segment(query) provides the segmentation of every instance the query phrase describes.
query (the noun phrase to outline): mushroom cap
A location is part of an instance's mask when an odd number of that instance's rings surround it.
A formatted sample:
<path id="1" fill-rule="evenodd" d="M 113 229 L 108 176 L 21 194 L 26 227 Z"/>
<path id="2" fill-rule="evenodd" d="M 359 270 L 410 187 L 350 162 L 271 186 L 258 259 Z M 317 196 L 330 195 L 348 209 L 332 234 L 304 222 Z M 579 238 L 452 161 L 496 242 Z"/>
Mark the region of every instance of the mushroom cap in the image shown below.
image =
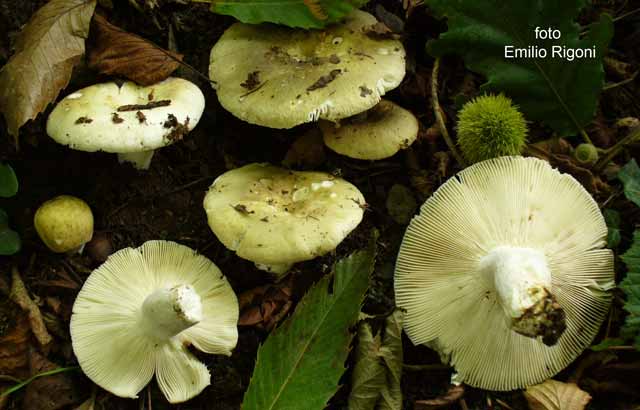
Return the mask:
<path id="1" fill-rule="evenodd" d="M 59 143 L 77 150 L 92 152 L 99 150 L 112 153 L 128 153 L 152 150 L 169 145 L 178 140 L 196 126 L 203 112 L 205 103 L 204 96 L 197 86 L 186 80 L 178 78 L 169 78 L 159 83 L 144 87 L 128 81 L 120 86 L 114 82 L 93 85 L 77 91 L 67 96 L 59 102 L 49 116 L 47 122 L 47 134 Z"/>
<path id="2" fill-rule="evenodd" d="M 187 247 L 170 241 L 148 241 L 138 248 L 125 248 L 113 254 L 88 277 L 74 304 L 70 327 L 73 349 L 83 371 L 94 383 L 120 397 L 135 398 L 156 373 L 160 389 L 171 403 L 186 401 L 200 393 L 210 382 L 210 375 L 205 365 L 192 355 L 184 345 L 189 343 L 199 350 L 209 353 L 230 355 L 237 342 L 237 325 L 239 310 L 236 296 L 226 279 L 214 263 Z M 155 290 L 189 284 L 201 298 L 203 320 L 165 341 L 154 338 L 140 322 L 142 304 Z"/>
<path id="3" fill-rule="evenodd" d="M 364 113 L 341 121 L 339 125 L 326 121 L 321 121 L 319 125 L 322 131 L 325 144 L 334 151 L 351 158 L 367 160 L 376 160 L 391 157 L 399 151 L 411 145 L 417 137 L 419 127 L 418 122 L 414 115 L 407 110 L 388 100 L 381 100 L 377 105 Z"/>
<path id="4" fill-rule="evenodd" d="M 614 285 L 613 253 L 608 249 L 601 249 L 606 245 L 607 227 L 597 204 L 575 179 L 554 169 L 546 162 L 535 158 L 501 157 L 474 164 L 448 180 L 423 204 L 420 214 L 413 219 L 406 232 L 398 256 L 395 274 L 396 305 L 406 310 L 405 330 L 414 344 L 429 344 L 456 368 L 461 381 L 473 386 L 491 390 L 510 390 L 542 382 L 567 366 L 591 343 L 607 313 L 611 299 L 609 291 Z M 554 346 L 546 346 L 540 340 L 523 336 L 510 329 L 500 302 L 478 271 L 480 260 L 493 249 L 501 245 L 532 248 L 544 253 L 551 273 L 551 291 L 566 314 L 567 328 Z"/>
<path id="5" fill-rule="evenodd" d="M 356 187 L 344 180 L 322 172 L 303 172 L 291 171 L 267 164 L 254 163 L 224 173 L 214 181 L 204 199 L 204 205 L 210 227 L 220 241 L 240 257 L 262 265 L 284 265 L 312 259 L 333 250 L 362 221 L 365 199 Z"/>
<path id="6" fill-rule="evenodd" d="M 94 221 L 92 212 L 88 204 L 79 198 L 67 195 L 61 195 L 44 202 L 37 210 L 34 216 L 34 226 L 40 238 L 51 251 L 58 253 L 62 253 L 76 250 L 92 239 L 94 226 Z"/>
<path id="7" fill-rule="evenodd" d="M 332 121 L 354 115 L 375 106 L 385 92 L 399 86 L 405 74 L 405 52 L 401 42 L 378 34 L 373 26 L 378 23 L 374 16 L 359 10 L 355 10 L 340 24 L 334 24 L 321 31 L 308 31 L 267 24 L 255 25 L 236 23 L 226 30 L 211 51 L 209 73 L 211 80 L 215 81 L 219 100 L 223 107 L 239 118 L 250 123 L 273 128 L 290 128 L 303 123 L 325 119 Z"/>

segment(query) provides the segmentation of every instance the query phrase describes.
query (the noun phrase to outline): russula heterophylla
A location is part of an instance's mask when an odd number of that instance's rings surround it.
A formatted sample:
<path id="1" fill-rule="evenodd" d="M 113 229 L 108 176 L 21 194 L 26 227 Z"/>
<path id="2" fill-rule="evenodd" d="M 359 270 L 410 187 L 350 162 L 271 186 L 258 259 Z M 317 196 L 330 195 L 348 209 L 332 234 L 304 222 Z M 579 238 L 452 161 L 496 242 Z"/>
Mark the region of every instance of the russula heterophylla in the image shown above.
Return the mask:
<path id="1" fill-rule="evenodd" d="M 58 253 L 81 251 L 86 243 L 92 239 L 94 228 L 94 220 L 92 212 L 88 204 L 81 199 L 67 195 L 61 195 L 44 202 L 37 210 L 34 216 L 34 226 L 40 238 L 51 251 Z"/>
<path id="2" fill-rule="evenodd" d="M 402 149 L 409 147 L 417 137 L 419 127 L 418 122 L 414 115 L 391 101 L 381 100 L 378 104 L 369 110 L 355 116 L 342 120 L 337 124 L 327 121 L 320 121 L 319 125 L 322 131 L 324 142 L 333 151 L 351 158 L 367 160 L 377 160 L 387 158 L 392 156 Z"/>
<path id="3" fill-rule="evenodd" d="M 294 263 L 312 259 L 333 250 L 362 221 L 365 199 L 356 187 L 344 180 L 322 172 L 302 172 L 292 171 L 267 164 L 254 163 L 224 173 L 214 181 L 205 197 L 203 204 L 207 214 L 209 226 L 220 241 L 229 249 L 235 251 L 239 257 L 254 262 L 258 268 L 278 274 L 286 273 Z"/>
<path id="4" fill-rule="evenodd" d="M 90 86 L 68 95 L 55 106 L 47 121 L 47 133 L 54 140 L 73 149 L 90 152 L 101 151 L 117 153 L 120 162 L 131 162 L 137 169 L 148 169 L 154 150 L 171 144 L 182 139 L 198 122 L 204 109 L 205 101 L 201 90 L 191 82 L 178 78 L 169 78 L 161 82 L 146 87 L 127 81 L 120 85 L 114 82 L 103 83 Z"/>
<path id="5" fill-rule="evenodd" d="M 176 403 L 188 400 L 199 394 L 211 382 L 208 368 L 188 351 L 188 343 L 206 353 L 230 355 L 237 342 L 238 301 L 233 290 L 221 272 L 213 262 L 188 247 L 170 241 L 148 241 L 138 248 L 125 248 L 113 254 L 89 276 L 79 293 L 73 307 L 70 328 L 73 350 L 84 373 L 95 383 L 104 389 L 120 397 L 135 398 L 155 374 L 159 387 L 169 402 Z"/>
<path id="6" fill-rule="evenodd" d="M 376 30 L 378 22 L 375 17 L 363 11 L 356 10 L 344 18 L 343 22 L 331 25 L 323 30 L 308 30 L 294 29 L 268 24 L 257 25 L 237 23 L 226 30 L 211 51 L 209 73 L 220 102 L 224 108 L 240 119 L 250 123 L 273 128 L 291 128 L 297 125 L 322 119 L 333 121 L 351 116 L 366 110 L 378 103 L 382 95 L 400 84 L 405 74 L 405 51 L 401 42 L 389 36 L 382 35 Z"/>
<path id="7" fill-rule="evenodd" d="M 592 342 L 609 308 L 614 280 L 613 252 L 606 248 L 607 227 L 597 204 L 583 187 L 570 175 L 560 173 L 543 160 L 519 157 L 501 157 L 477 163 L 465 169 L 444 183 L 424 204 L 407 229 L 399 252 L 395 273 L 395 290 L 397 305 L 406 311 L 404 329 L 414 344 L 426 344 L 437 350 L 458 372 L 457 379 L 475 387 L 491 390 L 511 390 L 542 382 L 567 366 Z"/>

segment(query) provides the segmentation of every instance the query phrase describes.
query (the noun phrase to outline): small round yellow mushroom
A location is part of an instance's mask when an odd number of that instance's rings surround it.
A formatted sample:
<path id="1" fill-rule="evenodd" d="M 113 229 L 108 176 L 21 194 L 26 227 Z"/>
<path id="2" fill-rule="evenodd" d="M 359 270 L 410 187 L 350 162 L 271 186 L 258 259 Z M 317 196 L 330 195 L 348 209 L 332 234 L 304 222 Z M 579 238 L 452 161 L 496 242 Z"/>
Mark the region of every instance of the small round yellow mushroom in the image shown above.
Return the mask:
<path id="1" fill-rule="evenodd" d="M 54 252 L 61 253 L 76 251 L 81 251 L 85 244 L 92 239 L 94 223 L 92 211 L 86 202 L 73 196 L 61 195 L 45 202 L 37 210 L 34 217 L 34 226 L 39 236 L 48 248 Z"/>

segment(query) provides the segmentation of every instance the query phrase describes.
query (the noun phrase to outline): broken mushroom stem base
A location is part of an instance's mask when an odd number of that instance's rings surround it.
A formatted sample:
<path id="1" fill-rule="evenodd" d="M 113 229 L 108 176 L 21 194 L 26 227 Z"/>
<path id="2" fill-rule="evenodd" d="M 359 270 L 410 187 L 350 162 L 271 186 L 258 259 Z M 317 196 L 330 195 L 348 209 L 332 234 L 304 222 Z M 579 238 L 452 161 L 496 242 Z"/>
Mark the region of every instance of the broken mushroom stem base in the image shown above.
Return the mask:
<path id="1" fill-rule="evenodd" d="M 191 286 L 187 285 L 179 285 L 169 288 L 162 288 L 155 291 L 147 296 L 142 306 L 142 317 L 141 324 L 147 328 L 149 333 L 154 335 L 159 339 L 165 340 L 174 336 L 190 327 L 195 325 L 201 321 L 203 316 L 201 298 Z"/>
<path id="2" fill-rule="evenodd" d="M 132 164 L 133 167 L 139 170 L 145 170 L 149 169 L 152 158 L 154 154 L 154 150 L 145 151 L 126 153 L 118 153 L 118 159 L 119 163 L 127 162 Z"/>
<path id="3" fill-rule="evenodd" d="M 551 285 L 551 274 L 544 253 L 536 249 L 507 246 L 499 246 L 490 251 L 480 262 L 480 267 L 484 277 L 495 291 L 512 330 L 524 336 L 535 338 L 541 336 L 544 344 L 549 345 L 555 344 L 566 328 L 566 320 L 564 312 L 554 296 L 550 293 Z"/>

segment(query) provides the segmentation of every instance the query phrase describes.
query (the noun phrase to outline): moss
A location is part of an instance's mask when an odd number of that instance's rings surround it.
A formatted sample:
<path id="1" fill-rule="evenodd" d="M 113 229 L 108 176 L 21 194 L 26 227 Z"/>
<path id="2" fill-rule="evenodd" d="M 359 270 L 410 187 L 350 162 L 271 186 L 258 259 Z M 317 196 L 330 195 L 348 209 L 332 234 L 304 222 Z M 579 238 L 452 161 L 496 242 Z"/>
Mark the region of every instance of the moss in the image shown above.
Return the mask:
<path id="1" fill-rule="evenodd" d="M 519 155 L 525 144 L 528 131 L 524 117 L 508 97 L 501 95 L 489 95 L 478 97 L 464 105 L 458 115 L 457 131 L 458 135 L 458 143 L 466 160 L 473 163 L 496 157 L 510 155 Z"/>

